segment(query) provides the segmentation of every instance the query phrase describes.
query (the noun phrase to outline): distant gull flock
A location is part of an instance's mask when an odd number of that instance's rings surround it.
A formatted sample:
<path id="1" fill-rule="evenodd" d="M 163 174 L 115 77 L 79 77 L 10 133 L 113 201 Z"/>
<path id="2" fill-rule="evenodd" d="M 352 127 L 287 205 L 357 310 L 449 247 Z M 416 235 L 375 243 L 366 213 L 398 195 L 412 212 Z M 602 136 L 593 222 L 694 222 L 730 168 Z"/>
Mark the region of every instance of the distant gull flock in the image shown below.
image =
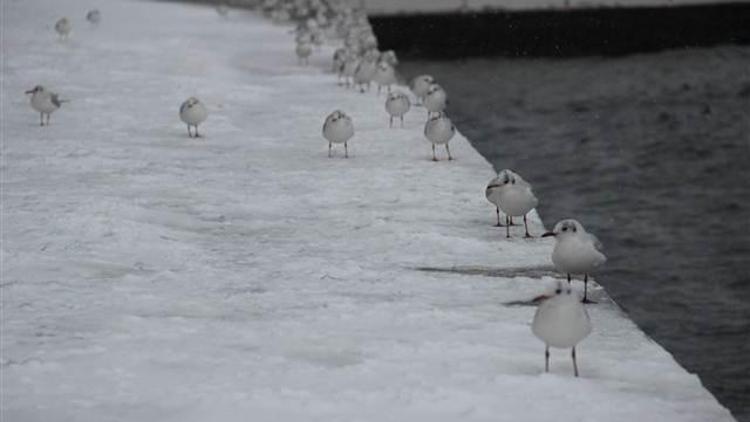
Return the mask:
<path id="1" fill-rule="evenodd" d="M 443 146 L 449 162 L 453 160 L 448 143 L 456 135 L 456 128 L 447 115 L 448 95 L 430 74 L 417 76 L 410 83 L 411 95 L 391 87 L 397 83 L 398 60 L 394 51 L 379 51 L 377 40 L 363 10 L 353 8 L 344 0 L 264 0 L 261 7 L 263 13 L 277 24 L 297 23 L 294 30 L 295 52 L 300 65 L 308 66 L 314 53 L 326 40 L 344 44 L 334 52 L 331 70 L 338 75 L 338 85 L 356 89 L 362 93 L 370 91 L 372 83 L 378 84 L 377 95 L 386 90 L 385 111 L 389 116 L 389 128 L 397 118 L 404 127 L 404 117 L 412 110 L 412 105 L 425 107 L 427 117 L 424 127 L 424 136 L 432 145 L 432 160 L 438 161 L 436 146 Z M 568 219 L 557 223 L 552 230 L 540 236 L 556 238 L 551 260 L 556 270 L 567 276 L 567 284 L 558 282 L 554 293 L 542 295 L 532 323 L 532 333 L 545 344 L 545 371 L 549 370 L 550 347 L 571 349 L 575 377 L 579 374 L 575 348 L 593 329 L 584 304 L 593 302 L 588 298 L 588 276 L 607 261 L 599 241 L 576 220 Z M 534 238 L 528 230 L 527 215 L 539 204 L 531 185 L 518 174 L 506 168 L 491 179 L 485 189 L 485 197 L 496 209 L 496 226 L 505 227 L 506 237 L 510 239 L 513 217 L 523 217 L 526 238 Z M 348 143 L 356 134 L 352 118 L 341 109 L 329 114 L 323 122 L 322 136 L 328 143 L 328 156 L 333 157 L 333 144 L 343 144 L 345 158 L 349 157 Z M 30 96 L 30 105 L 40 116 L 40 126 L 49 125 L 51 114 L 67 102 L 40 84 L 25 92 Z M 199 138 L 198 126 L 208 118 L 208 110 L 200 100 L 191 96 L 179 107 L 179 118 L 186 124 L 189 137 Z M 71 20 L 64 16 L 55 23 L 54 28 L 61 42 L 67 41 L 73 28 Z M 583 298 L 570 286 L 572 273 L 584 276 Z M 101 11 L 93 9 L 84 17 L 93 27 L 101 23 Z M 230 8 L 221 3 L 215 10 L 223 18 L 229 14 Z M 504 225 L 501 220 L 501 211 L 504 216 Z"/>

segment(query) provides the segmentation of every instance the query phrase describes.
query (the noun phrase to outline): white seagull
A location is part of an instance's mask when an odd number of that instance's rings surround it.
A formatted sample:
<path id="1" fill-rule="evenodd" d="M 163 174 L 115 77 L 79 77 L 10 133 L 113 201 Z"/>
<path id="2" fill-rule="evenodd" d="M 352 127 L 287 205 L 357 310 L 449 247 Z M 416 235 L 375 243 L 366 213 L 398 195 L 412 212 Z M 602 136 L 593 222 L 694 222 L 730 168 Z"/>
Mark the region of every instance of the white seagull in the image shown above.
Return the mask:
<path id="1" fill-rule="evenodd" d="M 298 58 L 299 63 L 307 66 L 309 63 L 309 58 L 313 51 L 312 46 L 309 42 L 305 41 L 297 42 L 295 51 Z"/>
<path id="2" fill-rule="evenodd" d="M 67 17 L 63 17 L 58 20 L 55 25 L 55 30 L 59 35 L 61 40 L 67 39 L 70 32 L 71 32 L 72 26 L 69 19 Z"/>
<path id="3" fill-rule="evenodd" d="M 97 25 L 100 23 L 101 19 L 101 12 L 97 9 L 93 9 L 89 11 L 88 11 L 86 15 L 86 20 L 93 25 Z"/>
<path id="4" fill-rule="evenodd" d="M 563 349 L 572 348 L 572 358 L 575 377 L 579 376 L 576 358 L 576 345 L 591 333 L 592 327 L 589 316 L 585 308 L 581 303 L 579 295 L 568 285 L 558 282 L 554 295 L 543 300 L 537 309 L 532 324 L 532 331 L 534 335 L 545 343 L 545 372 L 549 372 L 550 347 Z"/>
<path id="5" fill-rule="evenodd" d="M 218 4 L 217 4 L 215 8 L 216 12 L 220 17 L 225 18 L 228 16 L 229 10 L 228 6 L 226 4 L 220 3 Z"/>
<path id="6" fill-rule="evenodd" d="M 393 67 L 397 66 L 399 62 L 397 57 L 395 51 L 391 50 L 388 50 L 381 53 L 380 60 L 381 61 L 387 62 L 389 64 Z"/>
<path id="7" fill-rule="evenodd" d="M 588 233 L 578 221 L 571 219 L 566 219 L 557 223 L 552 231 L 545 233 L 542 237 L 555 236 L 556 243 L 551 258 L 557 270 L 567 274 L 567 279 L 570 284 L 572 274 L 584 274 L 584 302 L 590 302 L 587 298 L 587 290 L 588 274 L 606 262 L 606 257 L 602 252 L 603 246 L 593 234 Z"/>
<path id="8" fill-rule="evenodd" d="M 447 104 L 447 94 L 443 88 L 437 84 L 432 84 L 423 98 L 423 103 L 428 112 L 428 117 L 434 114 L 432 113 L 439 114 L 444 111 Z"/>
<path id="9" fill-rule="evenodd" d="M 31 94 L 30 103 L 33 109 L 40 113 L 40 126 L 45 126 L 45 115 L 46 117 L 46 125 L 49 125 L 50 115 L 59 108 L 60 108 L 63 103 L 68 102 L 68 100 L 63 100 L 59 98 L 58 94 L 49 91 L 41 85 L 37 85 L 32 89 L 25 92 L 27 94 Z"/>
<path id="10" fill-rule="evenodd" d="M 495 205 L 496 209 L 496 213 L 497 219 L 496 227 L 502 227 L 500 216 L 500 210 L 499 206 L 500 202 L 500 189 L 502 186 L 501 180 L 499 176 L 492 178 L 486 187 L 485 192 L 485 196 L 488 201 Z"/>
<path id="11" fill-rule="evenodd" d="M 385 103 L 385 108 L 390 116 L 389 127 L 393 127 L 393 121 L 395 117 L 400 118 L 402 128 L 404 124 L 404 115 L 410 110 L 411 104 L 408 96 L 404 93 L 400 91 L 395 91 L 390 93 L 389 93 Z"/>
<path id="12" fill-rule="evenodd" d="M 395 70 L 392 65 L 385 61 L 381 61 L 377 63 L 376 70 L 373 79 L 378 85 L 378 95 L 380 94 L 382 87 L 386 87 L 389 94 L 391 91 L 391 85 L 396 83 L 396 79 Z"/>
<path id="13" fill-rule="evenodd" d="M 345 84 L 347 88 L 351 87 L 353 84 L 353 78 L 356 71 L 359 65 L 359 59 L 356 54 L 350 52 L 346 58 L 342 67 L 341 68 L 340 77 L 343 76 L 345 81 Z"/>
<path id="14" fill-rule="evenodd" d="M 358 63 L 353 75 L 353 82 L 360 88 L 360 92 L 365 93 L 365 88 L 369 91 L 371 83 L 377 71 L 377 63 L 371 54 L 366 54 Z"/>
<path id="15" fill-rule="evenodd" d="M 438 161 L 436 157 L 435 150 L 435 145 L 444 145 L 448 156 L 448 160 L 453 160 L 449 148 L 448 143 L 456 133 L 456 129 L 449 118 L 444 115 L 438 115 L 431 118 L 426 122 L 424 132 L 425 136 L 432 144 L 432 149 L 433 161 Z"/>
<path id="16" fill-rule="evenodd" d="M 200 137 L 198 130 L 198 125 L 207 119 L 208 113 L 206 107 L 196 97 L 190 97 L 181 104 L 179 112 L 180 119 L 187 124 L 187 126 L 189 137 Z M 195 135 L 191 131 L 191 126 L 195 127 Z"/>
<path id="17" fill-rule="evenodd" d="M 339 78 L 341 75 L 341 70 L 345 62 L 347 54 L 347 50 L 344 48 L 339 48 L 335 50 L 332 60 L 332 72 L 339 72 Z"/>
<path id="18" fill-rule="evenodd" d="M 345 157 L 348 158 L 348 141 L 354 136 L 354 129 L 352 119 L 340 110 L 336 110 L 329 115 L 325 120 L 322 130 L 322 134 L 329 144 L 328 156 L 332 157 L 332 143 L 343 143 L 345 148 Z"/>
<path id="19" fill-rule="evenodd" d="M 529 183 L 524 180 L 513 171 L 506 169 L 499 173 L 495 183 L 491 183 L 487 188 L 492 190 L 497 199 L 497 205 L 506 215 L 506 237 L 510 239 L 510 221 L 513 216 L 523 216 L 525 229 L 525 237 L 531 237 L 528 231 L 527 218 L 526 214 L 538 205 L 538 201 L 533 192 Z"/>
<path id="20" fill-rule="evenodd" d="M 412 80 L 411 89 L 417 99 L 417 103 L 419 104 L 427 93 L 431 85 L 434 84 L 434 78 L 430 75 L 421 75 L 416 77 Z"/>
<path id="21" fill-rule="evenodd" d="M 500 216 L 500 195 L 502 184 L 500 174 L 492 179 L 490 181 L 486 187 L 485 192 L 485 196 L 487 200 L 496 206 L 497 223 L 495 227 L 502 227 Z M 517 184 L 522 184 L 529 185 L 520 175 L 510 170 L 505 170 L 515 176 Z M 512 215 L 508 218 L 511 226 L 513 225 Z"/>

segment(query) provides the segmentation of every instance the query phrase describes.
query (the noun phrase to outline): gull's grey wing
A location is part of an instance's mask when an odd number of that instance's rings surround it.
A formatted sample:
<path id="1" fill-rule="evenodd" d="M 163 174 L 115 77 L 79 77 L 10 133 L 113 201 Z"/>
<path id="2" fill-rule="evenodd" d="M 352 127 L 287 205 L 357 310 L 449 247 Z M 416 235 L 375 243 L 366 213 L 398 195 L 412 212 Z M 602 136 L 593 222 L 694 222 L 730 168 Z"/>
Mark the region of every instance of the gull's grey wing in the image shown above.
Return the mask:
<path id="1" fill-rule="evenodd" d="M 52 104 L 59 108 L 61 106 L 62 102 L 59 98 L 57 94 L 51 94 L 50 97 Z"/>
<path id="2" fill-rule="evenodd" d="M 603 245 L 596 236 L 590 233 L 586 233 L 594 246 L 598 251 L 603 251 Z"/>

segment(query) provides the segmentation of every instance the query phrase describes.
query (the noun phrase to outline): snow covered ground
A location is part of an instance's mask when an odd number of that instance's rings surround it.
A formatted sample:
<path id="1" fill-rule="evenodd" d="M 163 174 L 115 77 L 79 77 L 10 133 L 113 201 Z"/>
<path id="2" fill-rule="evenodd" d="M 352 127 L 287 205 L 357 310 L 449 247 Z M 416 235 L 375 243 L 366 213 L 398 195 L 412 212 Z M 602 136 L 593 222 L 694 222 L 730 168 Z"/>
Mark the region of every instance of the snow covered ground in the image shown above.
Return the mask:
<path id="1" fill-rule="evenodd" d="M 534 307 L 507 305 L 542 293 L 557 277 L 547 269 L 552 241 L 521 239 L 522 227 L 514 227 L 516 237 L 509 241 L 492 225 L 495 213 L 482 194 L 494 170 L 463 138 L 451 142 L 456 161 L 433 163 L 422 130 L 426 112 L 418 108 L 407 115 L 406 129 L 388 129 L 382 97 L 341 89 L 328 71 L 331 47 L 315 52 L 311 67 L 298 67 L 289 27 L 278 27 L 252 14 L 236 12 L 223 20 L 209 7 L 121 0 L 10 0 L 2 3 L 2 255 L 1 420 L 6 421 L 134 421 L 279 420 L 310 421 L 649 420 L 682 421 L 731 420 L 730 414 L 662 348 L 644 336 L 599 290 L 601 304 L 589 307 L 595 330 L 579 347 L 580 379 L 573 378 L 567 351 L 553 351 L 551 374 L 543 374 L 543 346 L 529 331 Z M 327 158 L 327 146 L 320 133 L 324 117 L 338 107 L 353 117 L 357 133 L 350 146 L 351 159 Z M 71 101 L 52 116 L 52 126 L 41 128 L 23 92 L 41 82 Z M 176 113 L 181 102 L 193 94 L 204 100 L 211 112 L 200 139 L 190 139 Z M 75 25 L 69 42 L 58 42 L 51 26 L 65 14 Z M 95 5 L 104 16 L 99 28 L 88 27 L 82 16 Z M 532 233 L 539 236 L 543 227 L 534 215 Z"/>

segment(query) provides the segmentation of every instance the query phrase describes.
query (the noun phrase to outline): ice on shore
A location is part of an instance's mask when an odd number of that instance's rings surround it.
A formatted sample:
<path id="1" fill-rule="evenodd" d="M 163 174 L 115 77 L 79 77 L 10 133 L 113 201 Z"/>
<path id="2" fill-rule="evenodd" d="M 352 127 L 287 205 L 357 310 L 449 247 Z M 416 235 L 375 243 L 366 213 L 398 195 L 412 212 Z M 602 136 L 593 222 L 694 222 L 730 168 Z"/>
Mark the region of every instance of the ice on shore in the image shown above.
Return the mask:
<path id="1" fill-rule="evenodd" d="M 432 163 L 430 149 L 422 134 L 427 111 L 416 107 L 406 117 L 406 128 L 389 129 L 382 97 L 337 88 L 335 75 L 329 74 L 332 47 L 314 53 L 309 67 L 298 67 L 290 30 L 243 11 L 221 20 L 211 8 L 159 2 L 101 0 L 95 3 L 105 18 L 96 29 L 81 25 L 91 2 L 26 0 L 4 2 L 2 50 L 2 224 L 1 419 L 9 421 L 324 421 L 645 420 L 682 421 L 731 420 L 731 416 L 699 383 L 610 303 L 590 307 L 595 332 L 578 347 L 581 378 L 575 379 L 567 351 L 553 351 L 551 374 L 543 374 L 543 346 L 529 331 L 534 307 L 505 305 L 537 296 L 556 276 L 548 270 L 551 241 L 521 239 L 522 225 L 508 241 L 482 191 L 493 173 L 490 165 L 459 135 L 450 142 L 456 161 Z M 337 108 L 351 115 L 357 127 L 348 158 L 327 159 L 327 144 L 319 132 L 324 117 Z M 55 113 L 49 127 L 41 128 L 22 91 L 42 83 L 72 101 Z M 193 94 L 201 99 L 211 111 L 198 139 L 190 139 L 178 115 L 179 104 Z M 70 39 L 59 43 L 51 26 L 61 16 L 74 16 Z M 534 214 L 530 230 L 537 237 L 543 228 Z"/>

